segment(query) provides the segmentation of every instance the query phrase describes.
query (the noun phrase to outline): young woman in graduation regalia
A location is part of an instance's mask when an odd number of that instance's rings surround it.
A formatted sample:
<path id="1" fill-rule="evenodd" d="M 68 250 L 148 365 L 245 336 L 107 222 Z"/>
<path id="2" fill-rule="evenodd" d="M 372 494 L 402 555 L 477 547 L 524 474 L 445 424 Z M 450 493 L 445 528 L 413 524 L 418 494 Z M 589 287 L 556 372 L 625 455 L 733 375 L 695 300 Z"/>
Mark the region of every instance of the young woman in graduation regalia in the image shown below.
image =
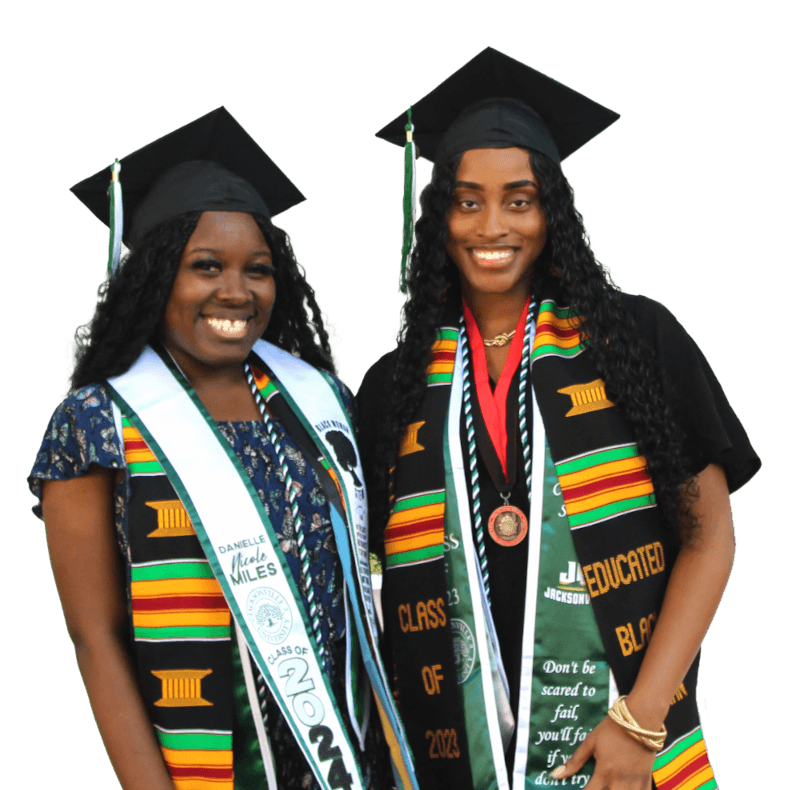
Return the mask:
<path id="1" fill-rule="evenodd" d="M 269 218 L 304 198 L 223 107 L 121 160 L 111 168 L 112 271 L 90 326 L 81 334 L 72 390 L 54 414 L 28 482 L 40 499 L 56 581 L 91 704 L 112 763 L 124 789 L 383 788 L 391 784 L 391 770 L 379 727 L 384 724 L 399 788 L 415 788 L 408 754 L 397 738 L 401 730 L 375 651 L 376 637 L 366 546 L 366 504 L 362 472 L 355 447 L 350 393 L 334 376 L 328 340 L 313 293 L 294 258 L 287 236 Z M 108 217 L 108 171 L 102 171 L 72 189 L 99 217 Z M 120 178 L 131 223 L 122 225 Z M 122 239 L 132 252 L 115 268 Z"/>
<path id="2" fill-rule="evenodd" d="M 370 493 L 372 538 L 384 557 L 383 604 L 387 658 L 421 788 L 514 788 L 562 785 L 604 790 L 715 788 L 697 713 L 695 691 L 700 645 L 724 589 L 733 558 L 733 534 L 728 495 L 755 474 L 760 464 L 704 357 L 672 315 L 656 301 L 620 293 L 594 258 L 559 162 L 618 118 L 616 114 L 495 50 L 487 49 L 378 134 L 407 148 L 407 166 L 413 163 L 415 143 L 434 163 L 433 179 L 423 192 L 415 246 L 403 279 L 408 294 L 398 348 L 371 367 L 358 394 L 361 445 Z"/>

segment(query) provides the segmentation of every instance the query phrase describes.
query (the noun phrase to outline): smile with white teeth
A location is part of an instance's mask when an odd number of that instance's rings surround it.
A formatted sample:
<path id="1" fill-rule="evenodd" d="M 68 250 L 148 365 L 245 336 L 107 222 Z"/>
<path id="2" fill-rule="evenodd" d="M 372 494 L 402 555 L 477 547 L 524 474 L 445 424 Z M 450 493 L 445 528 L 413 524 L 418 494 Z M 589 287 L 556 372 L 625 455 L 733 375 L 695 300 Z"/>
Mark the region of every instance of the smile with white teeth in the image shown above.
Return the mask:
<path id="1" fill-rule="evenodd" d="M 211 327 L 218 332 L 224 335 L 234 337 L 243 335 L 246 329 L 247 324 L 247 320 L 239 319 L 234 320 L 208 317 L 205 319 Z"/>
<path id="2" fill-rule="evenodd" d="M 513 255 L 513 251 L 509 250 L 497 251 L 473 250 L 472 252 L 475 257 L 484 262 L 504 262 L 507 260 Z"/>

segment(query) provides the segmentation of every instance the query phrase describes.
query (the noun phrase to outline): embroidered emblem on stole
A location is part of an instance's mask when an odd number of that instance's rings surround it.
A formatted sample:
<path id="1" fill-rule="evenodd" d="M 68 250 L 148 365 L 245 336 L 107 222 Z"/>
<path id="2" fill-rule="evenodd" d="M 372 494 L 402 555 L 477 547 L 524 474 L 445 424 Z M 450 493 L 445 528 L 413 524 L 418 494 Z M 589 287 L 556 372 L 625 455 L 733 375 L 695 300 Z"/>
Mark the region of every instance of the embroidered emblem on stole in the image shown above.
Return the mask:
<path id="1" fill-rule="evenodd" d="M 179 707 L 210 706 L 214 704 L 202 698 L 201 683 L 203 678 L 211 674 L 212 669 L 200 670 L 186 669 L 188 670 L 151 670 L 152 674 L 162 681 L 162 697 L 153 704 L 160 707 Z"/>
<path id="2" fill-rule="evenodd" d="M 147 506 L 157 511 L 158 525 L 157 529 L 147 534 L 147 538 L 175 537 L 191 535 L 195 533 L 187 513 L 180 500 L 161 500 L 144 502 Z"/>
<path id="3" fill-rule="evenodd" d="M 421 451 L 426 448 L 418 442 L 418 432 L 425 423 L 425 421 L 410 423 L 404 436 L 398 454 L 398 458 L 412 453 Z"/>
<path id="4" fill-rule="evenodd" d="M 569 386 L 556 391 L 570 397 L 573 407 L 566 413 L 566 417 L 576 416 L 608 408 L 614 407 L 615 403 L 608 399 L 606 394 L 605 383 L 602 379 L 596 379 L 588 383 Z"/>

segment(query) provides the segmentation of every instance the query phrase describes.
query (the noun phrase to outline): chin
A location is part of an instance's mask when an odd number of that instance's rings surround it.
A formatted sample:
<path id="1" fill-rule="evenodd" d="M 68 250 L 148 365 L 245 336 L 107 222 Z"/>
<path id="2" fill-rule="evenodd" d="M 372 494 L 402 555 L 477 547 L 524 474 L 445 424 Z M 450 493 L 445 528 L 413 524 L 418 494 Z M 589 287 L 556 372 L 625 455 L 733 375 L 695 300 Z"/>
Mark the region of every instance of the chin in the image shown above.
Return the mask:
<path id="1" fill-rule="evenodd" d="M 495 295 L 510 294 L 519 290 L 520 286 L 519 280 L 506 277 L 490 276 L 476 278 L 469 283 L 470 290 L 480 294 Z"/>

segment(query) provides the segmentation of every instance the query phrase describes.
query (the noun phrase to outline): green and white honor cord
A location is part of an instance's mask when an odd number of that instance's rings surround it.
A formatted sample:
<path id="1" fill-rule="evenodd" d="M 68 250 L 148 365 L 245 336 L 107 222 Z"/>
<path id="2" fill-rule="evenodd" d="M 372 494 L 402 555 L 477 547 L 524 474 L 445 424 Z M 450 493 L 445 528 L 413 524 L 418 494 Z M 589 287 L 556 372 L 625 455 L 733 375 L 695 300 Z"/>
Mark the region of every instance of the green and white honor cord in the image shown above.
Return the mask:
<path id="1" fill-rule="evenodd" d="M 480 507 L 480 486 L 477 465 L 476 443 L 471 398 L 471 389 L 469 377 L 469 347 L 464 319 L 462 314 L 459 329 L 459 338 L 462 354 L 462 378 L 463 398 L 469 461 L 469 487 L 479 563 L 483 584 L 487 599 L 490 603 L 490 586 L 485 543 L 485 536 Z M 519 388 L 518 409 L 520 432 L 523 450 L 525 476 L 529 491 L 531 484 L 532 462 L 527 418 L 526 395 L 528 372 L 530 364 L 530 330 L 535 310 L 535 302 L 531 299 L 526 320 L 522 354 Z"/>
<path id="2" fill-rule="evenodd" d="M 523 449 L 524 471 L 529 493 L 532 487 L 532 458 L 531 441 L 529 441 L 529 435 L 526 399 L 528 377 L 531 364 L 531 328 L 534 320 L 535 310 L 535 304 L 532 297 L 526 319 L 520 372 L 519 391 L 519 422 L 521 441 Z"/>
<path id="3" fill-rule="evenodd" d="M 484 529 L 480 509 L 479 486 L 479 478 L 477 468 L 476 442 L 471 400 L 469 373 L 469 356 L 467 336 L 464 318 L 462 314 L 459 327 L 459 338 L 462 355 L 462 381 L 464 410 L 467 436 L 469 465 L 469 483 L 472 505 L 472 516 L 476 537 L 479 565 L 487 600 L 490 600 L 490 587 L 485 544 Z"/>
<path id="4" fill-rule="evenodd" d="M 313 587 L 308 552 L 302 527 L 302 518 L 297 501 L 297 493 L 274 422 L 270 417 L 264 400 L 257 386 L 249 364 L 245 363 L 246 376 L 255 400 L 262 415 L 269 439 L 275 450 L 284 480 L 286 498 L 289 502 L 301 565 L 301 577 L 302 591 L 307 601 L 312 628 L 320 658 L 325 665 L 324 649 L 319 612 Z"/>

